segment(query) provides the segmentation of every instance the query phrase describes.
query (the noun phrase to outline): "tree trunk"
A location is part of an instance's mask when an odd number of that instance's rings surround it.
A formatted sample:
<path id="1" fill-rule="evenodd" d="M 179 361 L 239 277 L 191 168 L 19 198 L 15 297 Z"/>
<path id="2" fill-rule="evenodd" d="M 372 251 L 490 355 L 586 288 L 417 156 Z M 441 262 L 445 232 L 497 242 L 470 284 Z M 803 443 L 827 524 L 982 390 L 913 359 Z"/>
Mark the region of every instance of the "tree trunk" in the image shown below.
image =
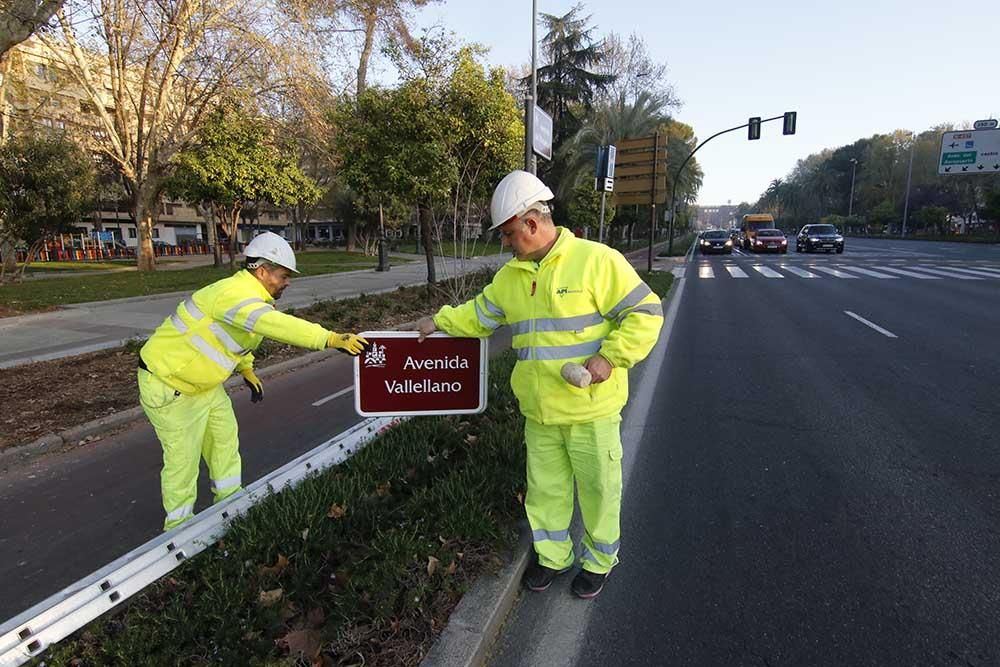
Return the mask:
<path id="1" fill-rule="evenodd" d="M 237 246 L 238 227 L 241 208 L 240 206 L 235 206 L 227 213 L 230 217 L 230 232 L 228 248 L 229 266 L 231 271 L 235 271 L 235 257 Z"/>
<path id="2" fill-rule="evenodd" d="M 17 270 L 15 244 L 13 240 L 7 239 L 3 239 L 0 243 L 0 254 L 2 254 L 2 269 L 0 269 L 0 276 L 13 277 Z"/>
<path id="3" fill-rule="evenodd" d="M 357 73 L 357 93 L 359 97 L 365 91 L 368 65 L 373 45 L 374 34 L 377 21 L 377 12 L 373 10 L 365 16 L 365 37 Z"/>
<path id="4" fill-rule="evenodd" d="M 433 251 L 433 241 L 431 212 L 429 206 L 425 204 L 419 208 L 420 226 L 423 244 L 427 265 L 427 280 L 428 284 L 432 285 L 436 284 L 436 270 Z"/>
<path id="5" fill-rule="evenodd" d="M 158 222 L 159 208 L 159 193 L 149 186 L 148 182 L 141 185 L 135 190 L 134 201 L 134 216 L 138 232 L 137 267 L 139 271 L 154 271 L 156 267 L 155 256 L 152 240 L 153 229 Z"/>
<path id="6" fill-rule="evenodd" d="M 345 249 L 348 252 L 354 252 L 356 248 L 357 238 L 357 224 L 355 220 L 350 220 L 345 225 L 346 246 Z"/>
<path id="7" fill-rule="evenodd" d="M 203 205 L 199 207 L 206 225 L 206 242 L 209 246 L 213 255 L 213 266 L 217 268 L 222 266 L 221 254 L 219 249 L 217 225 L 214 213 L 211 205 Z"/>

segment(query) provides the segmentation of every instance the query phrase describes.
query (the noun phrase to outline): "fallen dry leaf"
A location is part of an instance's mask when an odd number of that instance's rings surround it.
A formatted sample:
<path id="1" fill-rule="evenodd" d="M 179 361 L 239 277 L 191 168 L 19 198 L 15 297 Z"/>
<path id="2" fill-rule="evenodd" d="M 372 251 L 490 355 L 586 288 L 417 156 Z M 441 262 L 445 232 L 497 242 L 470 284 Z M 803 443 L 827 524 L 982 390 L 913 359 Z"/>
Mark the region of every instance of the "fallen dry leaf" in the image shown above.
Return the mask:
<path id="1" fill-rule="evenodd" d="M 450 575 L 454 575 L 457 570 L 457 561 L 453 561 L 445 568 L 445 573 L 450 576 Z"/>
<path id="2" fill-rule="evenodd" d="M 465 442 L 470 445 L 477 445 L 479 438 L 475 435 L 470 434 L 465 437 Z"/>
<path id="3" fill-rule="evenodd" d="M 388 495 L 391 488 L 391 483 L 392 482 L 388 481 L 383 484 L 378 484 L 376 487 L 376 494 L 380 497 L 384 497 Z"/>
<path id="4" fill-rule="evenodd" d="M 347 511 L 346 506 L 342 506 L 337 504 L 333 504 L 330 508 L 327 513 L 328 518 L 335 519 L 341 519 L 346 515 Z"/>
<path id="5" fill-rule="evenodd" d="M 432 556 L 428 556 L 427 571 L 428 576 L 433 576 L 438 567 L 440 563 L 439 559 Z"/>
<path id="6" fill-rule="evenodd" d="M 283 595 L 283 588 L 278 588 L 272 590 L 260 592 L 258 603 L 260 606 L 269 607 L 280 601 Z"/>
<path id="7" fill-rule="evenodd" d="M 302 531 L 301 536 L 303 541 L 307 540 L 308 537 L 311 529 L 307 528 Z"/>
<path id="8" fill-rule="evenodd" d="M 325 611 L 321 608 L 317 607 L 310 610 L 307 615 L 307 622 L 310 627 L 317 628 L 325 624 Z"/>
<path id="9" fill-rule="evenodd" d="M 279 553 L 276 562 L 273 566 L 260 566 L 258 571 L 261 576 L 267 576 L 280 577 L 288 567 L 289 561 L 287 557 Z"/>
<path id="10" fill-rule="evenodd" d="M 318 633 L 311 629 L 291 631 L 283 637 L 277 640 L 278 645 L 282 648 L 288 651 L 289 656 L 294 657 L 303 657 L 311 660 L 316 658 L 319 654 L 322 647 L 321 639 Z"/>

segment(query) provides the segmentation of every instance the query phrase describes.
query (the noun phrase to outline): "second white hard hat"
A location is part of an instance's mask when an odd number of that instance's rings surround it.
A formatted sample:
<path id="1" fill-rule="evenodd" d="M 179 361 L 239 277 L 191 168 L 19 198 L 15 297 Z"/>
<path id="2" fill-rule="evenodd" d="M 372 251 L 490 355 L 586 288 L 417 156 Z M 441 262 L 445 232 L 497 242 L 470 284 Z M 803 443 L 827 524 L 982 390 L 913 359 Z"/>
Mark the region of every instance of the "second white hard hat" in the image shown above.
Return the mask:
<path id="1" fill-rule="evenodd" d="M 555 194 L 539 179 L 534 175 L 528 172 L 520 170 L 514 170 L 502 179 L 495 189 L 491 202 L 491 215 L 492 225 L 489 230 L 494 230 L 515 216 L 521 216 L 539 202 L 545 202 L 553 199 Z"/>
<path id="2" fill-rule="evenodd" d="M 244 248 L 245 257 L 263 259 L 288 269 L 295 273 L 299 273 L 296 268 L 296 259 L 292 248 L 284 238 L 272 232 L 263 232 L 252 239 L 250 243 Z"/>

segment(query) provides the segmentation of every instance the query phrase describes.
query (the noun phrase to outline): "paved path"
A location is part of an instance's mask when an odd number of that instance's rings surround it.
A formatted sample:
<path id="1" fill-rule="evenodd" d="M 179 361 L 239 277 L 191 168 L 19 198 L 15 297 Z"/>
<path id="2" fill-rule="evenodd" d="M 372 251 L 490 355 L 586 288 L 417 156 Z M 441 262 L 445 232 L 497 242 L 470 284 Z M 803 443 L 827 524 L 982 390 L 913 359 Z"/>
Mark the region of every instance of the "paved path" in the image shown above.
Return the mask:
<path id="1" fill-rule="evenodd" d="M 0 319 L 0 369 L 28 363 L 65 357 L 121 346 L 131 338 L 148 336 L 176 307 L 181 298 L 190 293 L 185 291 L 149 296 L 69 305 L 55 312 Z M 387 272 L 378 272 L 372 269 L 295 279 L 278 304 L 282 310 L 307 306 L 319 301 L 349 298 L 361 294 L 392 290 L 405 285 L 422 284 L 426 279 L 426 266 L 422 261 L 394 266 Z M 461 272 L 476 270 L 484 266 L 498 266 L 510 258 L 508 254 L 466 260 L 438 259 L 438 278 L 443 279 Z"/>

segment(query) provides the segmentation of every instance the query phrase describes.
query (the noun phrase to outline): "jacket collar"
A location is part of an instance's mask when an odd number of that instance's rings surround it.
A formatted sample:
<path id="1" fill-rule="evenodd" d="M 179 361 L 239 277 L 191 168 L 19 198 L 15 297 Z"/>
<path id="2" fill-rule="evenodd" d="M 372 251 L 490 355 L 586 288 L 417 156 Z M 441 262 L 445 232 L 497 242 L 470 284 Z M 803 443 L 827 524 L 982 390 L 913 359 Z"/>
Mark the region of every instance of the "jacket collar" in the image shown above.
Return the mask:
<path id="1" fill-rule="evenodd" d="M 558 259 L 561 255 L 565 253 L 568 247 L 576 237 L 569 229 L 557 225 L 558 236 L 556 242 L 545 256 L 538 262 L 530 260 L 519 260 L 515 257 L 508 262 L 514 268 L 518 268 L 528 270 L 535 270 L 536 266 L 540 267 L 548 264 Z"/>
<path id="2" fill-rule="evenodd" d="M 257 296 L 263 299 L 266 303 L 270 304 L 274 303 L 274 299 L 260 281 L 247 270 L 243 269 L 236 273 L 234 277 L 247 284 L 247 289 L 253 290 Z"/>

